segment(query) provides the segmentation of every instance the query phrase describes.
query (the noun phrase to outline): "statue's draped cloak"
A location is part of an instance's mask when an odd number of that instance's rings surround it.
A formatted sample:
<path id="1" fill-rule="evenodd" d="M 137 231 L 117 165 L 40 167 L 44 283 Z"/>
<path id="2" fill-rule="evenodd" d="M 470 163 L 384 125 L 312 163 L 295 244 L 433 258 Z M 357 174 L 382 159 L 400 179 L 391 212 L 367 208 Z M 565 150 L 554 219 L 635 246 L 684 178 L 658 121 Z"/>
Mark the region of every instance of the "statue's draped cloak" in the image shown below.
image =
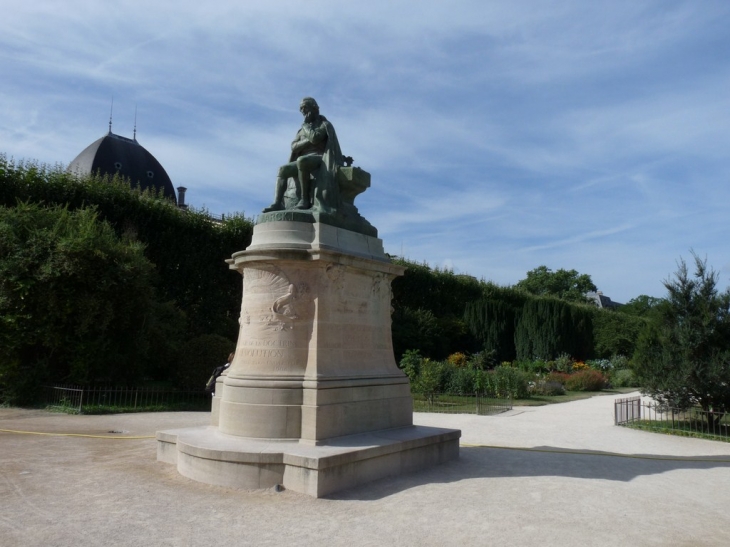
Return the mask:
<path id="1" fill-rule="evenodd" d="M 336 177 L 338 168 L 344 165 L 342 153 L 334 127 L 323 115 L 319 116 L 324 126 L 327 134 L 327 141 L 322 158 L 322 166 L 316 173 L 316 177 L 313 210 L 317 210 L 328 213 L 332 213 L 338 208 L 339 194 Z M 290 156 L 290 162 L 296 161 L 296 156 L 293 150 Z"/>

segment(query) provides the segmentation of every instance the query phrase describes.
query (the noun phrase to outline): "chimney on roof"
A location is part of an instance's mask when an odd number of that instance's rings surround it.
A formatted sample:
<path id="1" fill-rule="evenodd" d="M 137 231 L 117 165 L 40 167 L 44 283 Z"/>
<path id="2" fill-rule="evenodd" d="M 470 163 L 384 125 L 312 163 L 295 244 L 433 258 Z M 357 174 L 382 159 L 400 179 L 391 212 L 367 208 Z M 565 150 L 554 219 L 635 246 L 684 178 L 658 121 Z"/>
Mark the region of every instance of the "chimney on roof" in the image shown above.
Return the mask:
<path id="1" fill-rule="evenodd" d="M 187 190 L 187 188 L 181 186 L 177 188 L 178 194 L 178 207 L 182 209 L 187 209 L 188 207 L 185 203 L 185 194 Z"/>

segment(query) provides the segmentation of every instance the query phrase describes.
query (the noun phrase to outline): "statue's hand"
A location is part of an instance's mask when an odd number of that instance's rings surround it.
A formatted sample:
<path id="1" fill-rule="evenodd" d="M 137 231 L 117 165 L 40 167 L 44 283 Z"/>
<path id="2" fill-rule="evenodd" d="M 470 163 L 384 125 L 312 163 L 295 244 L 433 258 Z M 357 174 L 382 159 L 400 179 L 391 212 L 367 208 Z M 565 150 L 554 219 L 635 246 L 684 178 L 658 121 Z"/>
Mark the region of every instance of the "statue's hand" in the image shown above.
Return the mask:
<path id="1" fill-rule="evenodd" d="M 309 141 L 306 139 L 301 139 L 296 141 L 292 142 L 291 149 L 295 152 L 307 145 Z"/>

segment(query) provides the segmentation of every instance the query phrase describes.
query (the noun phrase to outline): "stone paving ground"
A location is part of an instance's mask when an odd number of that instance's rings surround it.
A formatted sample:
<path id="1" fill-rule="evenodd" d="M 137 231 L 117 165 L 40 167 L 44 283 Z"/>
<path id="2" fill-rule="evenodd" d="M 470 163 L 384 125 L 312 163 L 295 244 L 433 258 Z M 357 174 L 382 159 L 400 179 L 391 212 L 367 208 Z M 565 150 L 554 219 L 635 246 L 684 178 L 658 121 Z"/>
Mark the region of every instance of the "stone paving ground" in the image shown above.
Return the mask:
<path id="1" fill-rule="evenodd" d="M 499 416 L 415 414 L 415 423 L 463 429 L 460 459 L 420 473 L 379 481 L 320 500 L 287 491 L 237 491 L 200 484 L 180 476 L 173 466 L 156 462 L 155 439 L 109 439 L 115 436 L 152 436 L 157 430 L 207 424 L 207 413 L 155 413 L 100 416 L 74 416 L 10 408 L 0 409 L 0 430 L 99 435 L 95 437 L 50 436 L 0 432 L 0 546 L 181 546 L 286 545 L 349 546 L 414 545 L 575 546 L 730 546 L 730 444 L 637 431 L 613 426 L 613 397 L 602 396 L 558 405 L 519 408 Z"/>

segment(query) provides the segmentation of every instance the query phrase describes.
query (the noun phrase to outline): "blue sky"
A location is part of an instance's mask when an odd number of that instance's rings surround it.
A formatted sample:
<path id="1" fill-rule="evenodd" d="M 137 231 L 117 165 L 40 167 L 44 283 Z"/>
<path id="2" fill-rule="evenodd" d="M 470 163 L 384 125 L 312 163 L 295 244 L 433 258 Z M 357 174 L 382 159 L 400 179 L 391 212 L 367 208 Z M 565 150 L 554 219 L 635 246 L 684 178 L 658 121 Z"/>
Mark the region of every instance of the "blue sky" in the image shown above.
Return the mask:
<path id="1" fill-rule="evenodd" d="M 499 283 L 513 284 L 538 265 L 589 273 L 600 290 L 621 303 L 641 294 L 664 296 L 661 281 L 676 270 L 676 260 L 694 250 L 720 272 L 721 288 L 729 285 L 728 214 L 730 184 L 730 1 L 430 1 L 406 2 L 373 0 L 355 3 L 327 1 L 162 1 L 4 0 L 0 28 L 0 151 L 15 158 L 66 164 L 107 130 L 110 102 L 114 96 L 113 132 L 131 138 L 137 109 L 137 139 L 161 161 L 176 186 L 188 187 L 187 201 L 216 213 L 240 211 L 253 216 L 272 201 L 276 169 L 288 159 L 288 147 L 300 124 L 299 100 L 311 94 L 336 128 L 343 150 L 372 175 L 372 187 L 355 201 L 363 215 L 376 226 L 388 252 Z"/>

